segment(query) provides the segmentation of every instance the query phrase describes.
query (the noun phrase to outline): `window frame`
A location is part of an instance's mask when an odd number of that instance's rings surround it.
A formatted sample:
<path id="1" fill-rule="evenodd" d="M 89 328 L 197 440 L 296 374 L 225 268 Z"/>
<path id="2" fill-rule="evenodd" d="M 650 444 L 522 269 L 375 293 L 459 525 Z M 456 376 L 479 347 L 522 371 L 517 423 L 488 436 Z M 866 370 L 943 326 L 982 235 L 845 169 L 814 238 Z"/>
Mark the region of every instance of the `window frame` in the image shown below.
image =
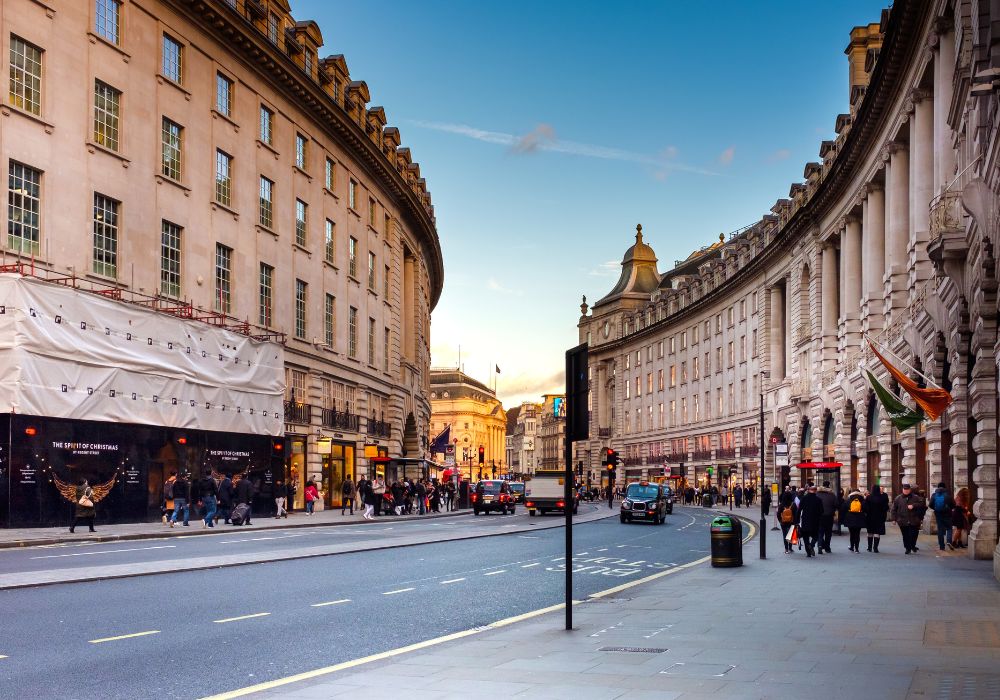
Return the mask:
<path id="1" fill-rule="evenodd" d="M 182 272 L 183 256 L 182 251 L 183 227 L 165 219 L 161 219 L 160 274 L 160 291 L 161 295 L 176 299 L 181 297 Z M 177 245 L 171 245 L 174 241 Z M 170 278 L 176 278 L 175 282 Z"/>
<path id="2" fill-rule="evenodd" d="M 95 274 L 117 280 L 119 235 L 121 215 L 121 201 L 95 191 L 94 193 L 92 223 L 92 245 L 91 270 Z M 98 218 L 98 213 L 102 213 L 102 218 Z M 106 260 L 110 255 L 111 261 Z"/>
<path id="3" fill-rule="evenodd" d="M 184 54 L 185 44 L 166 32 L 162 32 L 161 49 L 160 74 L 166 79 L 182 87 L 184 83 L 184 71 L 185 65 Z"/>
<path id="4" fill-rule="evenodd" d="M 16 34 L 9 33 L 8 61 L 9 75 L 8 104 L 16 109 L 32 115 L 40 117 L 43 111 L 44 50 L 40 47 Z M 23 49 L 18 52 L 17 47 Z"/>

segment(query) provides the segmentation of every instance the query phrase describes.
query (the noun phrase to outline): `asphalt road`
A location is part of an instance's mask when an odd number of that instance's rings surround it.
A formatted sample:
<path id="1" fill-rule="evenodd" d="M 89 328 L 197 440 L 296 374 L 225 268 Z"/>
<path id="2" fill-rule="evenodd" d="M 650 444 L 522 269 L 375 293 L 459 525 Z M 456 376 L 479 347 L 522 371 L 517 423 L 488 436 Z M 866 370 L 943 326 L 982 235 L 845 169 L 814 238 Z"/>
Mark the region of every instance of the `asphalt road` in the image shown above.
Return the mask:
<path id="1" fill-rule="evenodd" d="M 0 550 L 0 572 L 7 573 L 74 569 L 206 558 L 271 554 L 289 557 L 317 547 L 345 545 L 360 548 L 367 544 L 391 544 L 399 540 L 417 537 L 432 541 L 500 533 L 516 529 L 550 526 L 562 521 L 562 514 L 530 517 L 524 508 L 517 508 L 515 515 L 485 514 L 476 517 L 470 513 L 450 518 L 400 521 L 390 516 L 352 525 L 334 525 L 327 527 L 301 527 L 264 530 L 249 530 L 221 524 L 216 527 L 217 534 L 155 538 L 115 542 L 78 542 Z M 607 505 L 583 503 L 580 509 L 581 515 L 596 511 L 607 512 Z M 190 530 L 203 530 L 201 521 L 191 520 Z"/>
<path id="2" fill-rule="evenodd" d="M 0 682 L 4 698 L 197 698 L 400 647 L 560 603 L 564 594 L 563 530 L 559 528 L 494 537 L 229 568 L 1 591 Z M 708 510 L 679 508 L 665 525 L 621 524 L 615 517 L 574 527 L 575 599 L 704 557 L 709 549 Z"/>

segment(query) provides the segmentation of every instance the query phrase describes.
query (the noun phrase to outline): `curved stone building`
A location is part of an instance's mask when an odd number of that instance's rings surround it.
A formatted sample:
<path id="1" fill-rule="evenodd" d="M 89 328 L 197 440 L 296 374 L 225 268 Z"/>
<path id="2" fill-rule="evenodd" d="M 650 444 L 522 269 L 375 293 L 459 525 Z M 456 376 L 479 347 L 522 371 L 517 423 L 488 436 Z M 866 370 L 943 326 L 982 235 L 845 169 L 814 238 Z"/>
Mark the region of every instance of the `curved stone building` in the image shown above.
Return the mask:
<path id="1" fill-rule="evenodd" d="M 331 507 L 338 502 L 343 475 L 370 470 L 363 457 L 365 444 L 390 457 L 424 458 L 429 427 L 429 322 L 443 286 L 443 262 L 430 195 L 419 168 L 380 106 L 371 106 L 367 83 L 351 76 L 344 55 L 323 53 L 324 38 L 317 23 L 292 17 L 287 0 L 10 0 L 0 6 L 0 45 L 9 69 L 9 88 L 0 105 L 0 165 L 8 175 L 6 234 L 1 242 L 6 263 L 31 260 L 37 274 L 58 273 L 151 299 L 148 304 L 163 311 L 204 318 L 217 325 L 240 324 L 285 338 L 286 383 L 285 436 L 286 476 L 297 486 L 296 505 L 301 505 L 304 480 L 317 479 Z"/>
<path id="2" fill-rule="evenodd" d="M 602 447 L 613 446 L 625 459 L 624 477 L 662 475 L 664 466 L 693 483 L 728 479 L 754 484 L 758 479 L 761 412 L 767 441 L 787 445 L 792 467 L 783 474 L 766 448 L 766 480 L 813 478 L 794 467 L 801 462 L 838 461 L 843 486 L 871 487 L 877 480 L 895 495 L 904 481 L 929 491 L 942 480 L 954 491 L 967 488 L 975 517 L 968 553 L 977 558 L 996 557 L 997 535 L 997 249 L 1000 226 L 997 114 L 1000 17 L 982 3 L 897 0 L 878 22 L 853 28 L 846 51 L 850 73 L 849 111 L 835 117 L 836 138 L 821 143 L 817 161 L 806 164 L 802 179 L 759 221 L 678 262 L 662 274 L 641 230 L 624 258 L 620 282 L 579 319 L 580 340 L 591 344 L 592 441 L 577 448 L 597 471 Z M 881 410 L 861 370 L 867 366 L 892 390 L 899 389 L 867 348 L 866 335 L 891 350 L 899 367 L 919 383 L 928 379 L 948 390 L 955 400 L 940 419 L 898 433 Z"/>

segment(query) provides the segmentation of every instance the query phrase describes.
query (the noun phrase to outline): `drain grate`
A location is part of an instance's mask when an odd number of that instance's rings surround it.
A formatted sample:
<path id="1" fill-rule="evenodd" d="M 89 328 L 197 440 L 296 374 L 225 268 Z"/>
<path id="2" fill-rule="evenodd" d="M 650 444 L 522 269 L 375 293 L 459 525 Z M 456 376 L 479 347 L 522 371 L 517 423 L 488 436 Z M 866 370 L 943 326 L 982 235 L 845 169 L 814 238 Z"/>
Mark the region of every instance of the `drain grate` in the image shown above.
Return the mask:
<path id="1" fill-rule="evenodd" d="M 664 648 L 625 647 L 623 646 L 607 646 L 598 648 L 597 651 L 608 652 L 644 653 L 653 654 L 658 654 L 667 652 L 670 649 Z"/>

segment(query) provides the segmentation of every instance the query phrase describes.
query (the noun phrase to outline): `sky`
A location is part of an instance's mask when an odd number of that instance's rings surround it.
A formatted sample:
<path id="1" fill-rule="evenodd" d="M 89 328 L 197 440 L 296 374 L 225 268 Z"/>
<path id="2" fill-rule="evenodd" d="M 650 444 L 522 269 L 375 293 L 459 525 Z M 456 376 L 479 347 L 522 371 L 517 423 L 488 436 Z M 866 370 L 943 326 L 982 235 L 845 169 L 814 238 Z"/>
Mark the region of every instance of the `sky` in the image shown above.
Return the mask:
<path id="1" fill-rule="evenodd" d="M 506 408 L 563 389 L 564 351 L 577 344 L 581 295 L 593 304 L 617 282 L 623 253 L 634 241 L 636 223 L 657 255 L 661 274 L 698 248 L 759 219 L 818 156 L 820 141 L 834 138 L 835 115 L 848 111 L 847 45 L 851 27 L 879 20 L 882 4 L 865 0 L 798 2 L 543 2 L 292 0 L 293 16 L 318 21 L 326 44 L 319 55 L 344 54 L 352 79 L 367 81 L 373 105 L 380 105 L 419 165 L 431 191 L 444 260 L 444 288 L 431 322 L 432 367 L 456 367 L 496 389 Z"/>

